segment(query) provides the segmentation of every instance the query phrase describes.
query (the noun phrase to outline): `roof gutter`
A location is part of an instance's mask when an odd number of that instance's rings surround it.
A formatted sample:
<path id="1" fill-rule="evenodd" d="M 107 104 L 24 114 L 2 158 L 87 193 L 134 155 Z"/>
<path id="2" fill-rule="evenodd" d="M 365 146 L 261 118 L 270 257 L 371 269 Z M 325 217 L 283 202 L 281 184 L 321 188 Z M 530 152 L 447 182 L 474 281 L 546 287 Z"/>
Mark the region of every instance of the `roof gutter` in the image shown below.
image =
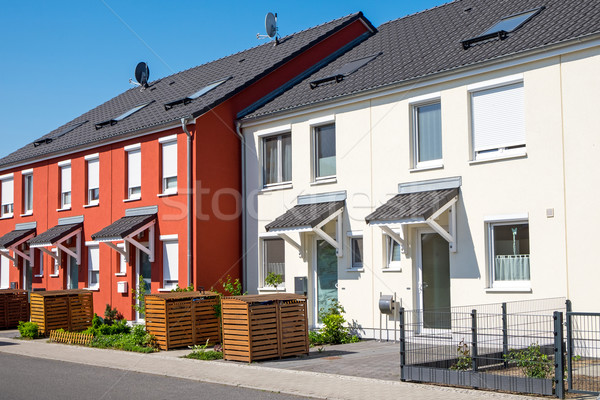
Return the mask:
<path id="1" fill-rule="evenodd" d="M 188 286 L 193 285 L 192 281 L 193 277 L 193 272 L 192 231 L 193 216 L 192 203 L 192 135 L 187 127 L 188 122 L 193 118 L 184 116 L 181 120 L 181 126 L 187 137 L 187 144 L 186 148 L 187 152 L 187 177 L 186 186 L 187 208 L 187 282 Z"/>
<path id="2" fill-rule="evenodd" d="M 245 138 L 241 131 L 241 121 L 236 121 L 236 133 L 240 139 L 241 157 L 241 180 L 242 214 L 241 212 L 242 220 L 242 284 L 243 290 L 248 291 L 247 262 L 247 235 L 246 231 L 247 221 L 247 211 L 246 178 L 245 167 L 246 163 L 245 148 Z"/>

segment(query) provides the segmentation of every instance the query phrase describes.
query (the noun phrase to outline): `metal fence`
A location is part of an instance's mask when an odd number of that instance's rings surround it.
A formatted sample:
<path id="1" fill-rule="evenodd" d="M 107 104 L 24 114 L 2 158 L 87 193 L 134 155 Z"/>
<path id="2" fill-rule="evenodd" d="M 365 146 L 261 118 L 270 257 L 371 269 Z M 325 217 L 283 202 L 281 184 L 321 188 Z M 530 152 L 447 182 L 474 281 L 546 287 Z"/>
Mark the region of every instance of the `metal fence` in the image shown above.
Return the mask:
<path id="1" fill-rule="evenodd" d="M 570 311 L 566 313 L 567 372 L 568 391 L 578 393 L 592 393 L 596 394 L 600 393 L 600 313 L 579 313 Z"/>
<path id="2" fill-rule="evenodd" d="M 400 310 L 400 323 L 401 379 L 411 381 L 417 381 L 537 394 L 550 395 L 555 393 L 553 382 L 556 368 L 555 351 L 562 355 L 561 339 L 562 318 L 560 323 L 555 320 L 563 315 L 559 312 L 534 314 L 533 310 L 542 304 L 555 305 L 551 302 L 536 304 L 513 303 L 500 304 L 501 313 L 481 312 L 493 310 L 496 305 L 487 305 L 476 307 L 467 312 L 453 310 L 447 311 Z M 511 308 L 520 312 L 509 313 Z"/>

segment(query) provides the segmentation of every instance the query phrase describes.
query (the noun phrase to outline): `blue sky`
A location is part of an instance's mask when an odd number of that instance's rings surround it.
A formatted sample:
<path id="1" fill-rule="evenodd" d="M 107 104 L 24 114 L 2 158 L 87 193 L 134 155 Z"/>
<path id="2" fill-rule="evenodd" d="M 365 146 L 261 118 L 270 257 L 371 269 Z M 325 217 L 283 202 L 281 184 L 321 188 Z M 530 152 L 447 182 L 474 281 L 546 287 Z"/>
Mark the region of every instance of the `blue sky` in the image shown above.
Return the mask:
<path id="1" fill-rule="evenodd" d="M 52 130 L 130 88 L 129 79 L 134 77 L 134 69 L 139 61 L 147 61 L 152 80 L 261 44 L 256 38 L 257 33 L 264 33 L 264 17 L 267 12 L 277 12 L 280 36 L 284 36 L 360 10 L 376 26 L 394 19 L 445 3 L 445 0 L 345 1 L 320 1 L 308 0 L 300 2 L 264 1 L 159 1 L 93 0 L 37 1 L 5 1 L 0 8 L 0 134 L 1 141 L 0 158 L 42 136 Z"/>

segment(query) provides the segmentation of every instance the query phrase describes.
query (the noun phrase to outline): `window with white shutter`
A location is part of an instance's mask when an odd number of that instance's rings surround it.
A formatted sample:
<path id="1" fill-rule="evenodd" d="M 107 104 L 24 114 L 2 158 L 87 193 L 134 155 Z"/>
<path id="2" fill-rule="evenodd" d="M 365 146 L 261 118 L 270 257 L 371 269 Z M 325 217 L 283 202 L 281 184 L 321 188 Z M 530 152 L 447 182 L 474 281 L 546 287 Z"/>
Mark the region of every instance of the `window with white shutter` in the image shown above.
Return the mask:
<path id="1" fill-rule="evenodd" d="M 13 216 L 14 194 L 14 181 L 11 173 L 11 176 L 6 178 L 2 179 L 0 188 L 1 192 L 0 195 L 1 201 L 0 218 L 9 217 Z"/>
<path id="2" fill-rule="evenodd" d="M 9 289 L 10 287 L 9 270 L 10 266 L 8 257 L 0 256 L 0 289 Z"/>
<path id="3" fill-rule="evenodd" d="M 167 241 L 163 241 L 163 289 L 175 289 L 177 286 L 179 281 L 178 278 L 178 269 L 179 265 L 178 258 L 178 241 L 174 240 Z"/>
<path id="4" fill-rule="evenodd" d="M 170 194 L 177 193 L 177 142 L 175 141 L 162 143 L 162 189 L 164 194 Z"/>
<path id="5" fill-rule="evenodd" d="M 471 92 L 471 116 L 474 159 L 477 160 L 523 153 L 526 144 L 525 125 L 524 94 L 523 82 Z"/>
<path id="6" fill-rule="evenodd" d="M 60 167 L 61 177 L 61 209 L 70 208 L 71 204 L 71 164 L 65 165 Z"/>
<path id="7" fill-rule="evenodd" d="M 88 289 L 99 289 L 99 246 L 88 246 Z"/>
<path id="8" fill-rule="evenodd" d="M 128 158 L 128 199 L 137 199 L 141 198 L 141 151 L 138 147 L 138 149 L 129 151 L 127 152 Z"/>
<path id="9" fill-rule="evenodd" d="M 88 205 L 94 205 L 99 203 L 99 158 L 91 159 L 87 160 L 88 182 L 88 188 L 87 193 Z"/>

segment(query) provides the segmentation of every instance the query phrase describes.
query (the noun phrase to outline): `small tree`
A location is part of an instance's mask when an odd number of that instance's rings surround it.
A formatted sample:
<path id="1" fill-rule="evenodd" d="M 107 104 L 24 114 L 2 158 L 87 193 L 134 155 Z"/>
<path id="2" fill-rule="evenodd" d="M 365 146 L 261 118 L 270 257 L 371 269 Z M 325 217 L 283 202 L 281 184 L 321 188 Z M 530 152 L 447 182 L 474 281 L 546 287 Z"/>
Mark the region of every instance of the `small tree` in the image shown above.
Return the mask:
<path id="1" fill-rule="evenodd" d="M 132 294 L 134 298 L 134 303 L 131 308 L 135 309 L 140 315 L 145 315 L 145 297 L 147 286 L 145 281 L 142 275 L 140 274 L 138 284 L 136 288 L 132 288 Z"/>
<path id="2" fill-rule="evenodd" d="M 276 274 L 273 272 L 269 272 L 266 278 L 265 279 L 265 285 L 270 286 L 272 286 L 277 292 L 278 288 L 278 285 L 282 283 L 283 282 L 282 275 L 278 274 Z"/>

